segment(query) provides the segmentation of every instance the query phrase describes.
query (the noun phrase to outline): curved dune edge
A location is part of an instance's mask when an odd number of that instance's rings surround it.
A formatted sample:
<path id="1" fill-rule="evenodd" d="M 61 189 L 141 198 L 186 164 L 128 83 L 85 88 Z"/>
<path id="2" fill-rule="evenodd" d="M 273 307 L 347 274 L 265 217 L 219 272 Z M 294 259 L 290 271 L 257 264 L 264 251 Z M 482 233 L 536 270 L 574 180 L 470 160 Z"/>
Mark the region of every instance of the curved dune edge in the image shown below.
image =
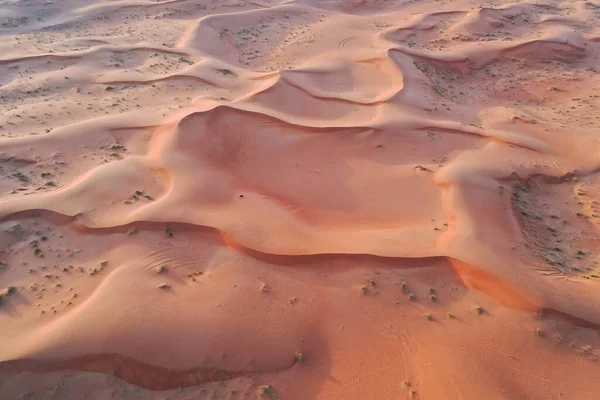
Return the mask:
<path id="1" fill-rule="evenodd" d="M 24 372 L 82 371 L 87 372 L 96 372 L 113 375 L 122 380 L 140 387 L 157 391 L 195 386 L 205 383 L 221 381 L 258 374 L 281 372 L 292 367 L 296 364 L 296 359 L 292 360 L 289 365 L 273 370 L 229 371 L 213 368 L 196 367 L 183 370 L 163 367 L 142 362 L 133 358 L 114 353 L 93 354 L 65 359 L 25 359 L 0 361 L 0 375 L 7 376 L 14 375 Z"/>
<path id="2" fill-rule="evenodd" d="M 76 232 L 83 234 L 97 235 L 124 234 L 134 227 L 142 231 L 164 231 L 167 227 L 172 228 L 179 232 L 207 232 L 215 234 L 229 247 L 251 258 L 276 265 L 309 265 L 318 261 L 334 261 L 338 259 L 349 259 L 357 261 L 373 259 L 383 263 L 391 268 L 417 268 L 430 265 L 433 261 L 442 260 L 448 261 L 450 267 L 466 287 L 485 294 L 495 299 L 506 307 L 525 312 L 538 313 L 542 310 L 550 317 L 568 322 L 578 326 L 596 329 L 600 328 L 600 323 L 593 322 L 547 306 L 543 303 L 498 276 L 453 257 L 448 256 L 412 257 L 394 257 L 371 254 L 336 253 L 296 254 L 280 254 L 268 253 L 253 249 L 237 242 L 226 233 L 213 227 L 182 223 L 138 221 L 119 226 L 105 227 L 89 227 L 78 222 L 76 216 L 70 216 L 47 210 L 29 210 L 4 217 L 0 221 L 40 218 L 58 226 L 67 225 Z"/>
<path id="3" fill-rule="evenodd" d="M 599 4 L 582 1 L 485 3 L 377 0 L 247 0 L 228 2 L 208 0 L 90 0 L 83 4 L 33 0 L 0 5 L 0 109 L 0 357 L 0 398 L 200 398 L 275 398 L 283 400 L 368 399 L 590 399 L 598 396 L 600 271 L 599 101 Z"/>

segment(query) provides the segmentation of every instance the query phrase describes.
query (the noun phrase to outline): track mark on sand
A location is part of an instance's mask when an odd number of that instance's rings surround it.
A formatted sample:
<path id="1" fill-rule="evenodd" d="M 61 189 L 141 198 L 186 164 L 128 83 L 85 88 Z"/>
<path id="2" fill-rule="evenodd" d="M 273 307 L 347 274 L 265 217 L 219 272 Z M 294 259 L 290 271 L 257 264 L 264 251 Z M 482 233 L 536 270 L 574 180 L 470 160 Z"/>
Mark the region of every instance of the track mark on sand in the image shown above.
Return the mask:
<path id="1" fill-rule="evenodd" d="M 344 39 L 338 43 L 338 46 L 337 46 L 339 50 L 345 49 L 346 45 L 353 40 L 357 39 L 359 37 L 355 36 L 353 36 Z"/>

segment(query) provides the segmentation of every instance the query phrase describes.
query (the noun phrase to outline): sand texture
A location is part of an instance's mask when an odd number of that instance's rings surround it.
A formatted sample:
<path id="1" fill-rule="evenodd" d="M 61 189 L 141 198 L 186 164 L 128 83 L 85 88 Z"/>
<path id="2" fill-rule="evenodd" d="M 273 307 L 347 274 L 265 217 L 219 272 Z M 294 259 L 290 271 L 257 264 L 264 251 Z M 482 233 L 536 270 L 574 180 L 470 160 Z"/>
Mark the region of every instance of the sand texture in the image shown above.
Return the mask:
<path id="1" fill-rule="evenodd" d="M 592 1 L 270 0 L 0 0 L 0 399 L 75 399 L 488 400 L 600 400 L 600 3 Z"/>

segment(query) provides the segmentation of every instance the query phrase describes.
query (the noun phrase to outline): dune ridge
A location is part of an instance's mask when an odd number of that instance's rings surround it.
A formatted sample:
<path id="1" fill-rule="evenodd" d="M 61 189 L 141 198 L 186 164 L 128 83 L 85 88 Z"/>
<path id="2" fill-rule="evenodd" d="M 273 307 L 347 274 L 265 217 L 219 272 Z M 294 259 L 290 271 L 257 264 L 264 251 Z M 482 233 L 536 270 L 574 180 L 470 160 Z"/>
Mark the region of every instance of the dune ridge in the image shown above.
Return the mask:
<path id="1" fill-rule="evenodd" d="M 600 34 L 597 4 L 583 1 L 490 3 L 374 0 L 209 1 L 205 0 L 46 2 L 36 0 L 0 3 L 0 108 L 0 323 L 0 398 L 120 398 L 443 399 L 587 399 L 599 397 L 597 360 L 600 336 L 599 180 Z"/>
<path id="2" fill-rule="evenodd" d="M 24 360 L 8 361 L 0 363 L 0 371 L 5 374 L 13 374 L 25 371 L 44 372 L 69 370 L 93 372 L 101 372 L 107 374 L 113 374 L 118 378 L 141 387 L 153 390 L 162 390 L 193 386 L 208 382 L 229 380 L 246 375 L 277 371 L 253 371 L 243 372 L 201 368 L 195 368 L 184 370 L 176 370 L 148 364 L 117 354 L 94 354 L 66 360 L 43 361 L 39 360 Z"/>

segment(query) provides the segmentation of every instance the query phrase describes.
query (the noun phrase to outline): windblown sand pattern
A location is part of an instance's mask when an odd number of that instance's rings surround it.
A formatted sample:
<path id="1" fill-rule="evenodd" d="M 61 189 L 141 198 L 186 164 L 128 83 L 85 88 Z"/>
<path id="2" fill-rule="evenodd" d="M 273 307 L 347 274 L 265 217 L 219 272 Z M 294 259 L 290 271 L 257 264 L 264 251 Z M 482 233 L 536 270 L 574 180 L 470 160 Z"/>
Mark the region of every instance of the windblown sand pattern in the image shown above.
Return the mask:
<path id="1" fill-rule="evenodd" d="M 429 399 L 600 399 L 600 14 L 600 3 L 582 1 L 278 0 L 20 0 L 2 0 L 0 6 L 0 399 L 217 399 L 366 400 Z"/>

